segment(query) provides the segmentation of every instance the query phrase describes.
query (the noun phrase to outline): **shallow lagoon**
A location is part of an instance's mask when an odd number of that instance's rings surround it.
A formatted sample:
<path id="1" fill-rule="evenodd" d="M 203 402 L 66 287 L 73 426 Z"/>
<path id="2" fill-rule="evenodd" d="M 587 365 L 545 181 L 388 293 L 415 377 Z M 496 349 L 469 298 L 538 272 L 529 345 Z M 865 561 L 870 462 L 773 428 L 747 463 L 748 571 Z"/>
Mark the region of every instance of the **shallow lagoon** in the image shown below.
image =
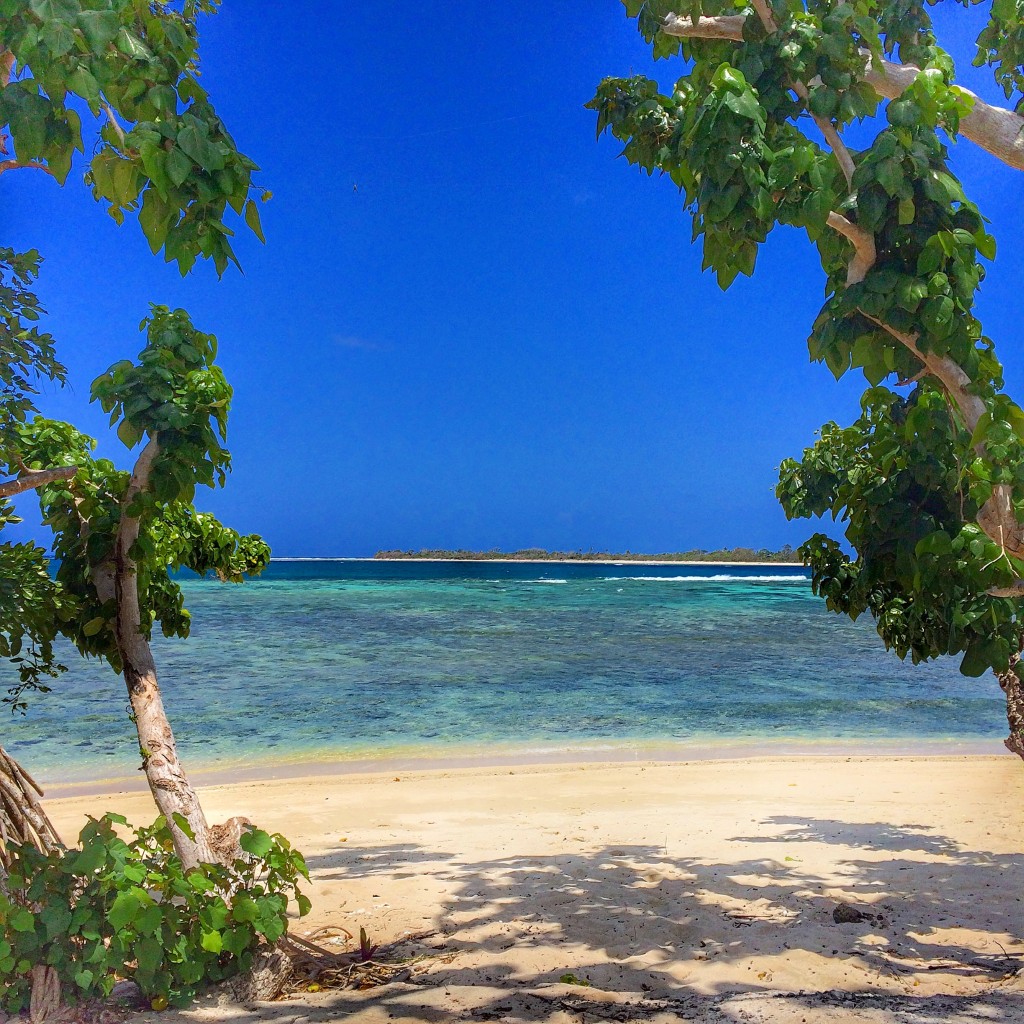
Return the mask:
<path id="1" fill-rule="evenodd" d="M 827 613 L 800 570 L 776 566 L 753 567 L 574 563 L 303 561 L 274 563 L 263 578 L 238 587 L 193 578 L 184 583 L 194 629 L 189 641 L 154 641 L 165 697 L 183 757 L 191 768 L 228 770 L 253 763 L 450 756 L 603 758 L 671 752 L 675 757 L 768 746 L 774 749 L 1000 750 L 1004 726 L 1002 695 L 993 679 L 965 679 L 953 661 L 914 667 L 885 652 L 869 621 L 853 623 Z M 34 699 L 28 717 L 9 720 L 4 743 L 34 773 L 52 782 L 134 776 L 139 759 L 122 684 L 109 669 L 70 655 L 70 669 L 48 697 Z"/>

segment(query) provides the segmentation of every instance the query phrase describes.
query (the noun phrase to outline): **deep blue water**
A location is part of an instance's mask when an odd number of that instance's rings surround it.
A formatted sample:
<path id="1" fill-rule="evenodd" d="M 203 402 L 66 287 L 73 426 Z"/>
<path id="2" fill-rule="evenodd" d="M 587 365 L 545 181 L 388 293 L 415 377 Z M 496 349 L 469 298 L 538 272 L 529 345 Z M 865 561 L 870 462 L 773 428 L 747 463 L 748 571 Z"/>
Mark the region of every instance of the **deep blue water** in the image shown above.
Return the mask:
<path id="1" fill-rule="evenodd" d="M 689 749 L 783 741 L 799 746 L 855 743 L 990 742 L 994 753 L 1004 729 L 1002 696 L 994 680 L 962 678 L 952 660 L 913 668 L 885 651 L 869 620 L 853 623 L 830 614 L 812 593 L 802 571 L 783 567 L 665 566 L 532 563 L 315 562 L 275 562 L 262 579 L 237 586 L 191 578 L 183 584 L 194 620 L 188 641 L 154 640 L 162 686 L 181 752 L 190 766 L 212 768 L 285 760 L 442 756 L 452 752 L 565 749 L 599 757 L 601 749 L 679 745 L 682 754 Z M 3 744 L 41 777 L 53 781 L 134 775 L 139 758 L 122 683 L 107 667 L 69 655 L 70 669 L 50 695 L 34 699 L 28 717 L 8 720 Z"/>

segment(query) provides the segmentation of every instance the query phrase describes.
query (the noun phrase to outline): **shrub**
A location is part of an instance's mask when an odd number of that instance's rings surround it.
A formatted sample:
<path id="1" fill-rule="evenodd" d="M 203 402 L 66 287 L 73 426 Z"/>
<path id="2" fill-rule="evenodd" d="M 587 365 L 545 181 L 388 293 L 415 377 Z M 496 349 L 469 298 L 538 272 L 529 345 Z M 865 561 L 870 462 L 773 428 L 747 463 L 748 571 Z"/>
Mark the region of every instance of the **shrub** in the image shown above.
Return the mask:
<path id="1" fill-rule="evenodd" d="M 65 999 L 108 995 L 117 979 L 134 979 L 145 997 L 160 1006 L 164 1000 L 182 1003 L 204 983 L 222 980 L 247 969 L 261 940 L 274 943 L 286 932 L 288 901 L 294 896 L 300 917 L 309 911 L 309 901 L 298 889 L 299 877 L 309 879 L 305 861 L 284 837 L 251 828 L 239 841 L 245 855 L 230 865 L 203 864 L 187 873 L 173 850 L 170 829 L 162 816 L 150 827 L 131 831 L 128 841 L 116 834 L 115 825 L 130 827 L 122 816 L 109 814 L 90 821 L 81 832 L 79 848 L 43 854 L 30 845 L 14 847 L 6 892 L 0 891 L 0 1008 L 11 1014 L 28 1006 L 33 965 L 51 965 L 58 971 Z M 176 824 L 186 830 L 188 824 L 176 816 Z"/>

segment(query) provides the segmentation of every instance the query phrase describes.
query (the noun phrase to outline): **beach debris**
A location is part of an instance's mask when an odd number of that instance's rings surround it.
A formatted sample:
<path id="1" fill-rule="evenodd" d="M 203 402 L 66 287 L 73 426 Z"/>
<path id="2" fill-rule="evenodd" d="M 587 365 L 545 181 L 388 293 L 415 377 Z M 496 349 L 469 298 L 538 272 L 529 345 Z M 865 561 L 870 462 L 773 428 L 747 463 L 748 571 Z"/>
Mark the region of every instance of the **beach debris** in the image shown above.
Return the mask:
<path id="1" fill-rule="evenodd" d="M 0 748 L 0 887 L 2 887 L 10 862 L 9 845 L 31 844 L 45 854 L 62 844 L 57 832 L 45 813 L 39 799 L 43 794 L 43 790 L 18 762 Z"/>
<path id="2" fill-rule="evenodd" d="M 835 924 L 866 923 L 873 926 L 885 927 L 886 921 L 882 914 L 875 914 L 867 910 L 862 910 L 846 903 L 840 903 L 833 910 L 832 916 Z"/>
<path id="3" fill-rule="evenodd" d="M 364 929 L 360 929 L 360 943 L 356 949 L 344 951 L 332 951 L 319 943 L 335 941 L 338 931 L 345 932 L 351 941 L 352 937 L 345 929 L 326 927 L 313 932 L 306 938 L 289 934 L 278 945 L 288 953 L 289 969 L 273 999 L 328 989 L 353 988 L 362 990 L 408 980 L 416 968 L 428 962 L 450 963 L 457 955 L 442 946 L 430 952 L 404 957 L 396 955 L 401 948 L 437 935 L 436 930 L 404 935 L 394 942 L 383 946 L 370 943 Z"/>
<path id="4" fill-rule="evenodd" d="M 832 916 L 834 921 L 839 924 L 852 923 L 861 923 L 867 918 L 861 911 L 850 905 L 845 903 L 841 903 L 834 908 Z"/>

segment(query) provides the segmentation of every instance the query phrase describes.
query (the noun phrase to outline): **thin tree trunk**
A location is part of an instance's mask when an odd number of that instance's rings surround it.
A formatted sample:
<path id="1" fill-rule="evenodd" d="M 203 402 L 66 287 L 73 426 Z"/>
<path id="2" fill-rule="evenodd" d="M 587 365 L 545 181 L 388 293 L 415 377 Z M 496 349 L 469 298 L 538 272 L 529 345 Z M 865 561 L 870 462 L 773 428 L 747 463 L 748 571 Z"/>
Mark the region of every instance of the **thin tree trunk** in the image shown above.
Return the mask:
<path id="1" fill-rule="evenodd" d="M 1009 735 L 1004 742 L 1007 749 L 1024 759 L 1024 685 L 1017 671 L 1020 661 L 1019 657 L 1012 661 L 1008 670 L 1003 673 L 997 673 L 997 679 L 1006 696 L 1007 716 L 1009 727 Z"/>
<path id="2" fill-rule="evenodd" d="M 117 536 L 113 579 L 116 604 L 115 634 L 138 735 L 144 770 L 157 807 L 167 820 L 172 833 L 175 849 L 187 869 L 216 859 L 210 840 L 210 831 L 204 812 L 179 760 L 172 730 L 164 709 L 150 643 L 142 632 L 137 569 L 131 550 L 139 536 L 140 520 L 127 514 L 135 496 L 147 487 L 152 465 L 159 450 L 157 438 L 153 436 L 139 457 L 122 505 L 122 517 Z M 174 822 L 175 813 L 185 818 L 194 836 L 192 841 Z"/>

